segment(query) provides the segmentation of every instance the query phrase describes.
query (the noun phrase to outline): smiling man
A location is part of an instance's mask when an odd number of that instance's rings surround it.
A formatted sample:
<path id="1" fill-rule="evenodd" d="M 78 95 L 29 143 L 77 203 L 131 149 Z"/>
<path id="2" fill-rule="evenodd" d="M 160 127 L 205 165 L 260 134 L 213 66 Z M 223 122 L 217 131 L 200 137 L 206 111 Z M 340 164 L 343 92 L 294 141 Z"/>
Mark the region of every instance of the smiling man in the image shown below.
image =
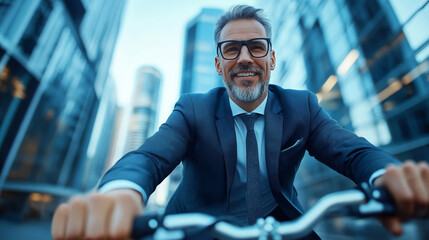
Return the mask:
<path id="1" fill-rule="evenodd" d="M 275 53 L 271 49 L 271 43 L 261 22 L 255 20 L 243 19 L 227 22 L 220 33 L 216 32 L 215 39 L 218 44 L 217 52 L 219 56 L 215 58 L 215 64 L 218 74 L 222 76 L 230 98 L 248 112 L 253 111 L 266 97 L 271 72 L 275 66 Z M 219 22 L 218 27 L 224 23 Z"/>
<path id="2" fill-rule="evenodd" d="M 295 175 L 305 151 L 328 166 L 359 184 L 363 182 L 384 186 L 392 192 L 399 211 L 398 215 L 380 220 L 394 234 L 401 234 L 401 222 L 418 215 L 429 215 L 429 168 L 426 163 L 407 162 L 403 165 L 392 156 L 372 145 L 367 141 L 340 127 L 319 105 L 315 95 L 307 91 L 287 90 L 269 83 L 271 72 L 275 67 L 275 53 L 272 49 L 270 24 L 258 9 L 240 4 L 225 14 L 218 22 L 215 32 L 215 39 L 217 43 L 216 70 L 223 78 L 226 88 L 217 88 L 203 94 L 189 94 L 181 97 L 166 123 L 138 149 L 125 155 L 102 178 L 98 192 L 72 198 L 69 202 L 58 207 L 53 219 L 52 232 L 54 239 L 74 239 L 78 238 L 101 239 L 128 239 L 133 218 L 143 212 L 143 205 L 156 187 L 179 163 L 183 162 L 183 179 L 166 207 L 166 213 L 202 212 L 217 216 L 232 216 L 236 223 L 243 225 L 254 224 L 257 219 L 272 216 L 281 221 L 294 219 L 302 215 L 303 209 L 297 199 L 297 193 L 293 185 Z M 302 239 L 319 239 L 314 232 Z"/>

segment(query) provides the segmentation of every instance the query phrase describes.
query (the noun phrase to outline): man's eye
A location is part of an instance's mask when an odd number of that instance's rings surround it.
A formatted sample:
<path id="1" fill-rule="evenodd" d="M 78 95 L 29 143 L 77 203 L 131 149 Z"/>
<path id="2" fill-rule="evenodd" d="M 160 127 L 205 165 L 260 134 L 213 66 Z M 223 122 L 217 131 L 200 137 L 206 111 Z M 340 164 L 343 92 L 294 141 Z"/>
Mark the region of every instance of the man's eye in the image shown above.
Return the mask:
<path id="1" fill-rule="evenodd" d="M 251 51 L 265 51 L 267 47 L 265 46 L 267 45 L 257 42 L 250 44 L 250 47 Z"/>
<path id="2" fill-rule="evenodd" d="M 224 52 L 229 53 L 233 52 L 237 52 L 238 50 L 238 48 L 236 47 L 230 47 L 225 49 L 224 48 Z"/>
<path id="3" fill-rule="evenodd" d="M 265 49 L 261 46 L 252 46 L 252 50 L 263 50 Z"/>

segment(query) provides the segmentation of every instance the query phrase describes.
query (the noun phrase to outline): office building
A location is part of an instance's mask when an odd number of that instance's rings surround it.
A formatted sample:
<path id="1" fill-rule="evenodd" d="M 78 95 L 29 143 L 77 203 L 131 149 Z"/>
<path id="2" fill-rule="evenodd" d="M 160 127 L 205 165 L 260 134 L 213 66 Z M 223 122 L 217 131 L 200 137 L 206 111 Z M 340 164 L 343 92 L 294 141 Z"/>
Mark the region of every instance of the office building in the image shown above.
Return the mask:
<path id="1" fill-rule="evenodd" d="M 135 89 L 132 101 L 132 107 L 125 148 L 124 154 L 131 151 L 135 150 L 141 146 L 146 138 L 151 136 L 154 133 L 157 114 L 161 80 L 161 73 L 155 68 L 148 66 L 143 66 L 138 69 L 136 77 Z"/>
<path id="2" fill-rule="evenodd" d="M 203 8 L 199 15 L 198 15 L 188 23 L 186 30 L 182 76 L 181 87 L 181 94 L 190 93 L 207 92 L 213 88 L 223 86 L 222 79 L 216 72 L 214 66 L 214 58 L 216 55 L 216 46 L 213 35 L 216 23 L 220 16 L 224 13 L 221 9 Z"/>
<path id="3" fill-rule="evenodd" d="M 73 1 L 51 0 L 16 0 L 12 1 L 0 1 L 0 192 L 0 231 L 3 239 L 49 239 L 49 222 L 53 212 L 59 202 L 70 195 L 87 191 L 94 187 L 104 170 L 105 161 L 109 151 L 113 125 L 115 120 L 116 100 L 113 80 L 108 78 L 108 72 L 119 29 L 125 2 L 112 0 L 77 0 Z"/>
<path id="4" fill-rule="evenodd" d="M 426 159 L 429 154 L 429 74 L 429 29 L 423 26 L 429 21 L 429 1 L 371 0 L 358 1 L 346 0 L 311 1 L 282 1 L 273 0 L 261 2 L 272 21 L 273 29 L 273 47 L 276 51 L 277 67 L 272 76 L 272 82 L 287 88 L 308 89 L 317 94 L 321 106 L 343 126 L 389 152 L 401 160 L 412 159 L 419 160 Z M 306 155 L 295 182 L 301 200 L 307 208 L 327 193 L 353 187 L 353 183 Z M 388 238 L 387 234 L 375 220 L 353 220 L 345 218 L 322 222 L 316 229 L 321 236 L 330 239 L 347 239 L 347 237 L 376 238 Z M 404 239 L 427 239 L 429 234 L 420 221 L 406 225 Z"/>

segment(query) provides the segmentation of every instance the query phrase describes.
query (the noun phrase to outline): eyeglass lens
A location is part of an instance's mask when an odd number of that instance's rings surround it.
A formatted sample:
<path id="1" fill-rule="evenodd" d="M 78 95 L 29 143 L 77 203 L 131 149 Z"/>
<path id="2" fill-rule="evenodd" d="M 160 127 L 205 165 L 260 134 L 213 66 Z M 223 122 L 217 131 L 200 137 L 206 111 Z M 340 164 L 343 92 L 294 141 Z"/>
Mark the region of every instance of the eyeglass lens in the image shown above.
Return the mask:
<path id="1" fill-rule="evenodd" d="M 248 50 L 252 56 L 257 58 L 266 56 L 268 52 L 268 41 L 265 39 L 253 39 L 248 41 L 246 45 Z M 242 46 L 239 45 L 241 45 L 239 41 L 227 41 L 221 44 L 221 50 L 222 56 L 226 59 L 235 59 L 239 54 Z M 245 45 L 245 42 L 242 42 L 242 45 Z"/>

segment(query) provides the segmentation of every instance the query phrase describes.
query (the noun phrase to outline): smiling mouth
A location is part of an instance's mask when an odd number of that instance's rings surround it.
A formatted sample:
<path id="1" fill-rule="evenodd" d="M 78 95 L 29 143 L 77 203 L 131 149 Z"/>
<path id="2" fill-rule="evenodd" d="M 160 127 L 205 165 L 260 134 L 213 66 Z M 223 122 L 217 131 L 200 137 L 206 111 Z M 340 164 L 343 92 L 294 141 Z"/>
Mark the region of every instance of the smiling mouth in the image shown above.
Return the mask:
<path id="1" fill-rule="evenodd" d="M 254 72 L 240 72 L 242 73 L 238 73 L 234 76 L 241 77 L 255 76 L 257 74 Z"/>
<path id="2" fill-rule="evenodd" d="M 254 76 L 262 76 L 263 72 L 260 68 L 248 65 L 241 65 L 236 68 L 231 70 L 229 73 L 229 77 L 232 79 L 236 77 L 241 79 L 242 80 L 249 80 L 253 81 Z"/>

